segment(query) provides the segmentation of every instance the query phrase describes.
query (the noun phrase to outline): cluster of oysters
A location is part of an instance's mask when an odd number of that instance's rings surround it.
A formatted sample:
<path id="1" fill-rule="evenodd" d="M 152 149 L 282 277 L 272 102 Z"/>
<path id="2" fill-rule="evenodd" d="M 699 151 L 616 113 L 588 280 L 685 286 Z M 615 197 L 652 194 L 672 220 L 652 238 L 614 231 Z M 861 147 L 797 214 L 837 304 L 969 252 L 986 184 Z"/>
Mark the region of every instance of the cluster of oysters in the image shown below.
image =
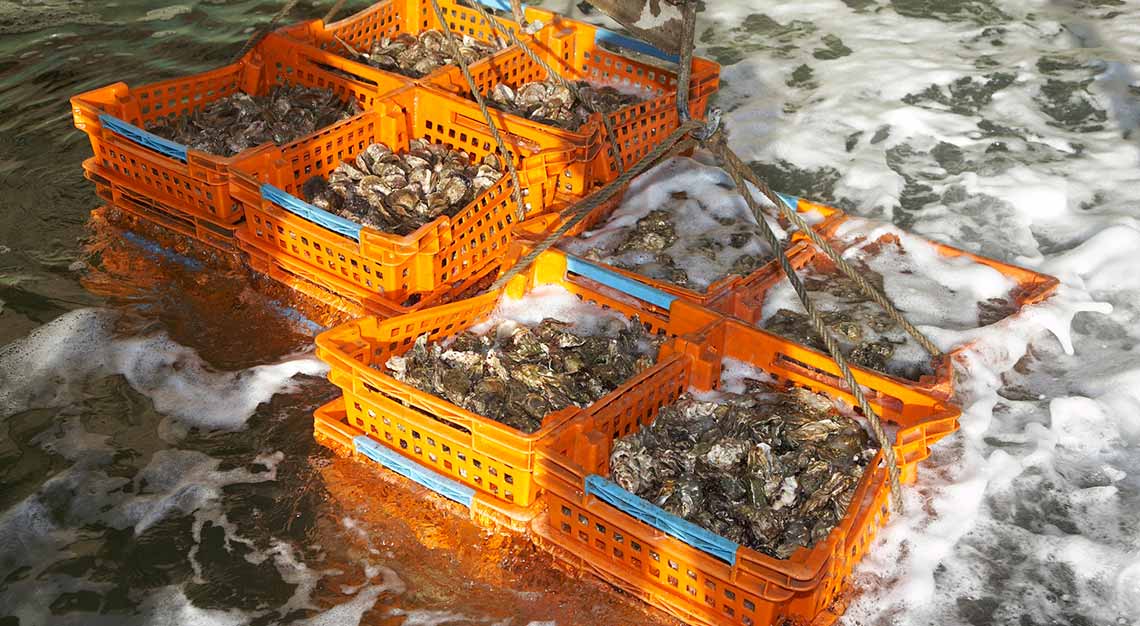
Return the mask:
<path id="1" fill-rule="evenodd" d="M 909 339 L 901 328 L 887 315 L 885 311 L 866 296 L 855 283 L 835 269 L 825 273 L 810 272 L 802 277 L 803 283 L 814 303 L 829 301 L 835 304 L 820 310 L 821 317 L 850 363 L 866 368 L 911 380 L 933 373 L 929 363 L 913 364 L 899 362 L 893 358 L 897 347 Z M 765 329 L 807 346 L 826 352 L 822 339 L 814 330 L 806 313 L 781 308 L 762 323 Z M 857 263 L 855 268 L 867 281 L 882 291 L 882 276 Z"/>
<path id="2" fill-rule="evenodd" d="M 474 39 L 466 35 L 455 34 L 456 44 L 451 44 L 443 31 L 432 29 L 414 35 L 404 32 L 392 37 L 382 37 L 374 43 L 368 53 L 363 53 L 350 49 L 369 64 L 375 67 L 415 78 L 423 77 L 446 65 L 457 65 L 457 59 L 461 58 L 469 64 L 497 52 L 497 47 Z"/>
<path id="3" fill-rule="evenodd" d="M 343 102 L 330 90 L 292 85 L 273 87 L 267 96 L 252 96 L 239 92 L 208 104 L 191 114 L 157 120 L 145 129 L 163 138 L 181 143 L 192 149 L 227 157 L 266 143 L 284 144 L 310 134 L 322 128 L 359 113 L 360 109 L 355 101 Z"/>
<path id="4" fill-rule="evenodd" d="M 697 288 L 686 270 L 678 264 L 677 254 L 687 257 L 702 257 L 713 259 L 723 254 L 726 248 L 741 249 L 759 238 L 755 226 L 725 219 L 720 223 L 724 231 L 712 236 L 708 233 L 678 233 L 673 208 L 690 199 L 685 192 L 674 192 L 665 208 L 654 209 L 635 223 L 612 249 L 592 248 L 583 254 L 587 259 L 603 262 L 658 280 L 686 288 Z M 772 256 L 741 253 L 731 263 L 725 276 L 734 275 L 747 276 L 771 260 Z M 680 242 L 680 251 L 676 247 Z"/>
<path id="5" fill-rule="evenodd" d="M 532 328 L 512 321 L 502 322 L 484 335 L 466 331 L 457 335 L 449 342 L 428 344 L 426 335 L 421 336 L 404 355 L 391 357 L 385 365 L 389 374 L 398 380 L 442 398 L 463 408 L 526 433 L 538 431 L 546 414 L 574 405 L 582 408 L 601 398 L 655 362 L 661 339 L 645 332 L 638 320 L 609 319 L 597 333 L 578 334 L 569 323 L 548 318 Z"/>
<path id="6" fill-rule="evenodd" d="M 716 401 L 701 401 L 686 393 L 674 404 L 663 408 L 652 425 L 616 441 L 610 457 L 611 477 L 619 486 L 682 518 L 737 543 L 779 558 L 787 558 L 800 546 L 808 547 L 826 536 L 846 513 L 864 469 L 875 453 L 867 435 L 856 421 L 841 415 L 827 397 L 801 389 L 782 391 L 759 381 L 747 381 L 744 394 L 723 393 Z"/>
<path id="7" fill-rule="evenodd" d="M 422 139 L 412 139 L 406 151 L 395 153 L 386 145 L 378 143 L 370 145 L 357 156 L 353 163 L 343 162 L 325 178 L 318 176 L 311 178 L 302 185 L 302 193 L 307 201 L 322 209 L 384 232 L 406 235 L 441 215 L 452 216 L 503 177 L 501 160 L 494 154 L 488 155 L 478 163 L 472 162 L 468 153 Z"/>
<path id="8" fill-rule="evenodd" d="M 620 92 L 611 86 L 596 86 L 586 81 L 575 81 L 580 100 L 571 91 L 554 80 L 527 82 L 516 88 L 500 83 L 494 86 L 487 97 L 491 104 L 510 113 L 547 124 L 570 130 L 576 130 L 590 118 L 591 111 L 587 103 L 591 104 L 599 111 L 605 113 L 616 111 L 642 100 L 636 96 Z"/>

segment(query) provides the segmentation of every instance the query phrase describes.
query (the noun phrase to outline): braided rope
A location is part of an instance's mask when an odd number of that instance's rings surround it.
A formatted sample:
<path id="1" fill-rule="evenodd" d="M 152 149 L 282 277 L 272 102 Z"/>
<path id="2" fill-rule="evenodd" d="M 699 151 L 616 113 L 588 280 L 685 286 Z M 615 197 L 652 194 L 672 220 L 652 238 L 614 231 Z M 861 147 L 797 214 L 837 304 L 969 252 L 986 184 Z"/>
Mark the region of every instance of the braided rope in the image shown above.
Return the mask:
<path id="1" fill-rule="evenodd" d="M 508 168 L 512 184 L 514 189 L 512 195 L 518 207 L 518 221 L 523 221 L 526 217 L 526 209 L 522 197 L 522 191 L 514 161 L 504 142 L 488 108 L 484 98 L 476 86 L 467 62 L 459 50 L 459 44 L 447 23 L 445 15 L 437 0 L 431 0 L 432 8 L 449 43 L 456 51 L 456 60 L 472 92 L 474 98 L 479 107 L 485 121 L 488 125 L 493 138 Z"/>
<path id="2" fill-rule="evenodd" d="M 823 340 L 829 354 L 841 372 L 852 395 L 868 421 L 888 467 L 890 487 L 896 510 L 901 511 L 902 503 L 899 470 L 893 447 L 888 439 L 878 415 L 868 402 L 830 330 L 826 326 L 803 284 L 784 253 L 784 247 L 764 218 L 762 208 L 748 190 L 742 169 L 738 166 L 739 160 L 727 145 L 723 132 L 716 132 L 706 144 L 723 162 L 727 171 L 761 227 L 761 233 L 769 247 L 773 250 L 780 265 L 809 316 L 813 329 Z"/>
<path id="3" fill-rule="evenodd" d="M 282 7 L 271 19 L 266 25 L 257 28 L 235 56 L 233 57 L 232 62 L 237 62 L 251 49 L 261 41 L 268 33 L 274 29 L 284 16 L 288 13 L 298 4 L 298 0 L 288 0 Z"/>
<path id="4" fill-rule="evenodd" d="M 686 121 L 690 119 L 691 114 L 688 107 L 688 95 L 690 87 L 692 68 L 696 22 L 696 2 L 690 2 L 682 5 L 683 16 L 682 31 L 682 49 L 681 62 L 677 80 L 676 105 L 678 116 L 681 121 Z"/>
<path id="5" fill-rule="evenodd" d="M 562 216 L 573 216 L 550 233 L 538 244 L 495 281 L 491 289 L 499 289 L 515 276 L 529 267 L 538 256 L 549 249 L 568 231 L 583 220 L 591 211 L 607 201 L 634 178 L 648 169 L 659 160 L 668 154 L 682 151 L 688 147 L 685 143 L 686 135 L 702 126 L 700 122 L 690 121 L 681 125 L 644 157 L 612 181 L 580 201 L 562 213 Z"/>
<path id="6" fill-rule="evenodd" d="M 616 163 L 619 173 L 625 170 L 624 160 L 620 153 L 619 142 L 612 124 L 611 116 L 599 109 L 593 101 L 586 100 L 581 97 L 580 91 L 574 83 L 568 81 L 543 60 L 527 45 L 523 43 L 511 29 L 507 28 L 487 12 L 485 8 L 476 0 L 471 3 L 473 9 L 496 30 L 503 34 L 533 62 L 541 68 L 549 77 L 571 93 L 573 97 L 584 104 L 590 111 L 599 115 L 602 119 L 603 127 L 607 137 L 609 150 Z"/>
<path id="7" fill-rule="evenodd" d="M 337 0 L 334 4 L 324 16 L 321 22 L 327 25 L 332 18 L 342 9 L 345 4 L 346 0 Z"/>
<path id="8" fill-rule="evenodd" d="M 929 338 L 909 322 L 906 318 L 878 288 L 871 284 L 819 234 L 809 226 L 794 208 L 790 207 L 734 153 L 729 151 L 724 155 L 726 167 L 737 170 L 778 208 L 783 216 L 802 232 L 840 269 L 842 273 L 856 284 L 863 293 L 883 309 L 889 317 L 915 339 L 930 355 L 937 357 L 942 354 Z"/>

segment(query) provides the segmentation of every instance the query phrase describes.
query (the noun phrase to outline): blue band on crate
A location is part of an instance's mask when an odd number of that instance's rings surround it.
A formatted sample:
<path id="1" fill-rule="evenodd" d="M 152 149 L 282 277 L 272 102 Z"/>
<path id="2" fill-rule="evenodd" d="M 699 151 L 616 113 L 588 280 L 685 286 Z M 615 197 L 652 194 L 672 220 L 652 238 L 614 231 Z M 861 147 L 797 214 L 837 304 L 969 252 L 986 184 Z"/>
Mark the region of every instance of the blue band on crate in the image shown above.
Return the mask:
<path id="1" fill-rule="evenodd" d="M 261 197 L 294 214 L 327 229 L 357 241 L 360 239 L 360 225 L 348 220 L 325 211 L 313 205 L 303 201 L 269 184 L 262 184 L 261 189 Z"/>
<path id="2" fill-rule="evenodd" d="M 353 438 L 355 451 L 367 457 L 377 463 L 441 495 L 470 508 L 475 494 L 474 490 L 451 479 L 444 477 L 393 451 L 363 435 Z"/>
<path id="3" fill-rule="evenodd" d="M 585 493 L 605 502 L 627 514 L 692 546 L 735 566 L 737 551 L 740 545 L 667 512 L 647 501 L 634 495 L 601 476 L 592 474 L 585 478 Z"/>
<path id="4" fill-rule="evenodd" d="M 611 31 L 599 27 L 595 32 L 595 44 L 608 44 L 650 56 L 673 63 L 680 63 L 680 57 L 660 50 L 642 41 Z"/>
<path id="5" fill-rule="evenodd" d="M 792 195 L 776 192 L 776 195 L 787 204 L 789 208 L 796 209 L 798 205 L 800 198 Z"/>
<path id="6" fill-rule="evenodd" d="M 108 114 L 104 113 L 99 116 L 100 121 L 104 127 L 133 141 L 143 146 L 166 156 L 177 159 L 183 162 L 187 162 L 187 149 L 185 145 L 167 140 Z"/>
<path id="7" fill-rule="evenodd" d="M 593 264 L 589 263 L 571 255 L 566 255 L 568 272 L 577 274 L 664 309 L 668 309 L 677 297 L 623 275 Z"/>
<path id="8" fill-rule="evenodd" d="M 509 0 L 476 0 L 481 4 L 489 8 L 507 12 L 511 11 L 511 6 Z M 523 8 L 525 9 L 525 4 Z"/>
<path id="9" fill-rule="evenodd" d="M 159 243 L 130 231 L 123 231 L 122 237 L 152 254 L 159 257 L 165 258 L 179 264 L 192 271 L 199 271 L 203 269 L 203 264 L 192 258 L 174 252 L 162 247 Z"/>
<path id="10" fill-rule="evenodd" d="M 295 308 L 274 302 L 270 304 L 279 314 L 293 322 L 299 327 L 304 329 L 314 335 L 318 334 L 327 328 L 309 318 Z"/>

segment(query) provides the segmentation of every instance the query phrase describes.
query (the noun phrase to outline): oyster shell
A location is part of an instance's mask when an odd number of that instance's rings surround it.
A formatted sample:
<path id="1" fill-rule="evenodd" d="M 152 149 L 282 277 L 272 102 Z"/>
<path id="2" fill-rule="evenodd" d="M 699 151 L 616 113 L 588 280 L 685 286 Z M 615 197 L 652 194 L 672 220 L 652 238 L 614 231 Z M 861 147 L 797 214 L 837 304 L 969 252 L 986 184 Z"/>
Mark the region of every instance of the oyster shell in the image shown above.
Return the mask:
<path id="1" fill-rule="evenodd" d="M 192 149 L 226 157 L 235 155 L 249 148 L 267 143 L 284 144 L 313 133 L 322 128 L 361 112 L 354 99 L 344 103 L 330 90 L 291 85 L 273 87 L 267 96 L 252 96 L 240 92 L 215 101 L 190 114 L 171 118 L 161 118 L 146 126 L 146 130 L 165 139 L 181 143 Z"/>
<path id="2" fill-rule="evenodd" d="M 427 344 L 426 335 L 420 337 L 406 354 L 392 357 L 383 367 L 396 379 L 445 399 L 454 404 L 527 433 L 538 431 L 546 414 L 571 406 L 584 407 L 597 400 L 654 363 L 661 338 L 647 333 L 635 317 L 628 325 L 620 323 L 596 335 L 581 335 L 564 322 L 548 318 L 532 328 L 505 321 L 483 335 L 465 331 L 447 342 Z"/>
<path id="3" fill-rule="evenodd" d="M 494 85 L 488 94 L 488 100 L 493 106 L 517 115 L 569 130 L 576 130 L 589 119 L 591 112 L 584 102 L 591 102 L 603 113 L 613 112 L 642 100 L 636 96 L 621 92 L 611 86 L 596 86 L 586 81 L 575 82 L 582 100 L 576 99 L 570 90 L 553 80 L 524 83 L 516 88 L 501 83 Z"/>
<path id="4" fill-rule="evenodd" d="M 421 139 L 409 141 L 409 149 L 397 154 L 384 144 L 371 144 L 357 155 L 352 163 L 343 162 L 325 179 L 314 177 L 304 183 L 301 190 L 306 200 L 318 207 L 384 232 L 406 235 L 440 215 L 452 216 L 501 179 L 504 173 L 496 167 L 502 162 L 498 158 L 485 159 L 477 165 L 472 164 L 469 154 Z"/>
<path id="5" fill-rule="evenodd" d="M 716 400 L 704 401 L 687 394 L 662 410 L 653 424 L 615 442 L 610 456 L 611 477 L 618 485 L 674 514 L 736 542 L 778 558 L 786 558 L 801 546 L 809 546 L 826 536 L 845 514 L 863 471 L 875 453 L 868 436 L 855 420 L 842 416 L 826 398 L 799 388 L 791 391 L 777 390 L 757 381 L 743 394 L 721 393 Z"/>
<path id="6" fill-rule="evenodd" d="M 492 54 L 498 50 L 497 46 L 476 40 L 466 35 L 454 34 L 458 41 L 453 46 L 441 30 L 431 29 L 416 35 L 401 32 L 394 37 L 383 37 L 374 43 L 368 53 L 352 50 L 359 57 L 372 66 L 415 78 L 420 78 L 446 65 L 457 65 L 457 58 L 461 57 L 469 64 Z"/>

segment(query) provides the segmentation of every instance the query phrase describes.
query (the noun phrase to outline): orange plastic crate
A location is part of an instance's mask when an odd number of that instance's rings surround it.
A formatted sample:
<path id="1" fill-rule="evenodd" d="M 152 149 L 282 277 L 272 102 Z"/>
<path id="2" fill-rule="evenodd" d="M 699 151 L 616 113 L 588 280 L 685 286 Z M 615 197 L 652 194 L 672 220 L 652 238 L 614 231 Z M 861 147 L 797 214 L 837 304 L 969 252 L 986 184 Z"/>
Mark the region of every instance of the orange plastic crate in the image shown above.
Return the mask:
<path id="1" fill-rule="evenodd" d="M 233 194 L 246 204 L 247 222 L 238 234 L 245 244 L 277 258 L 286 258 L 308 266 L 308 273 L 327 276 L 371 297 L 400 302 L 414 294 L 427 293 L 466 278 L 500 259 L 510 242 L 511 226 L 518 223 L 510 176 L 506 176 L 453 217 L 442 216 L 405 236 L 381 232 L 320 210 L 296 197 L 305 181 L 314 176 L 326 176 L 343 160 L 351 161 L 371 143 L 381 142 L 398 152 L 407 148 L 410 139 L 423 138 L 468 152 L 475 160 L 498 152 L 486 126 L 475 122 L 467 114 L 475 105 L 460 98 L 414 85 L 380 99 L 375 110 L 336 124 L 313 138 L 281 148 L 267 148 L 248 159 L 232 179 Z M 525 139 L 527 130 L 507 125 L 499 127 L 509 134 L 529 216 L 538 215 L 559 204 L 553 182 L 567 166 L 580 159 L 570 152 L 542 149 Z"/>
<path id="2" fill-rule="evenodd" d="M 766 294 L 775 286 L 786 279 L 777 262 L 771 262 L 747 282 L 708 304 L 711 308 L 753 324 L 760 323 Z M 1019 311 L 1026 306 L 1042 301 L 1054 292 L 1058 284 L 1057 278 L 977 255 L 943 244 L 930 241 L 942 256 L 957 257 L 963 256 L 977 263 L 993 268 L 1016 283 L 1011 295 Z M 933 362 L 934 373 L 914 381 L 895 379 L 927 393 L 947 399 L 953 395 L 953 361 L 956 354 L 966 349 L 967 345 L 958 347 Z M 801 234 L 794 237 L 797 241 L 788 249 L 787 256 L 793 268 L 799 270 L 810 268 L 817 272 L 838 274 L 838 270 L 828 257 Z M 840 252 L 850 246 L 839 246 L 832 238 L 837 229 L 851 218 L 840 213 L 826 222 L 822 233 Z M 815 370 L 812 374 L 837 385 L 840 380 Z M 892 235 L 884 235 L 880 241 L 885 244 L 895 239 Z"/>
<path id="3" fill-rule="evenodd" d="M 246 262 L 251 269 L 270 278 L 323 305 L 347 314 L 353 318 L 371 315 L 384 319 L 413 312 L 427 307 L 450 302 L 492 281 L 501 269 L 499 264 L 489 264 L 460 283 L 445 285 L 430 293 L 422 294 L 402 303 L 386 300 L 328 273 L 313 271 L 312 267 L 287 256 L 275 256 L 239 238 L 237 242 L 239 249 L 244 253 Z"/>
<path id="4" fill-rule="evenodd" d="M 179 210 L 162 204 L 124 185 L 117 184 L 101 176 L 95 156 L 84 161 L 83 165 L 85 177 L 95 184 L 97 195 L 110 205 L 134 217 L 205 245 L 217 251 L 233 255 L 237 250 L 233 226 L 220 225 L 211 221 L 187 215 Z"/>
<path id="5" fill-rule="evenodd" d="M 543 444 L 535 476 L 548 505 L 548 518 L 536 520 L 535 532 L 586 571 L 595 572 L 691 623 L 750 625 L 811 622 L 841 596 L 853 569 L 889 515 L 887 473 L 880 454 L 869 464 L 846 515 L 826 539 L 783 560 L 728 542 L 704 530 L 659 523 L 667 532 L 639 519 L 665 519 L 669 515 L 646 502 L 642 508 L 612 504 L 615 485 L 604 487 L 613 442 L 627 431 L 614 427 L 632 413 L 634 426 L 651 424 L 661 406 L 674 401 L 689 388 L 708 390 L 718 386 L 724 357 L 751 363 L 784 383 L 824 393 L 850 404 L 854 400 L 845 387 L 828 384 L 800 372 L 799 363 L 838 375 L 833 362 L 817 353 L 736 320 L 726 319 L 697 337 L 676 340 L 684 359 L 677 376 L 656 378 L 649 383 L 659 390 L 661 401 L 639 406 L 620 401 L 587 410 L 584 417 L 564 424 Z M 873 391 L 872 406 L 883 419 L 898 426 L 894 446 L 903 482 L 915 481 L 918 463 L 929 456 L 931 444 L 956 430 L 960 410 L 889 378 L 856 368 L 856 380 Z"/>
<path id="6" fill-rule="evenodd" d="M 385 363 L 390 356 L 408 351 L 418 336 L 427 334 L 430 341 L 438 341 L 467 329 L 492 314 L 501 296 L 517 298 L 536 285 L 559 284 L 582 299 L 616 310 L 627 317 L 637 316 L 651 332 L 673 336 L 696 331 L 720 319 L 712 312 L 649 290 L 629 294 L 610 289 L 585 276 L 608 280 L 615 275 L 595 273 L 596 268 L 551 250 L 539 256 L 528 271 L 513 278 L 503 290 L 385 320 L 370 316 L 345 324 L 317 336 L 317 356 L 331 365 L 330 380 L 344 390 L 350 423 L 382 444 L 448 478 L 514 506 L 529 507 L 539 495 L 532 478 L 538 444 L 551 435 L 555 427 L 582 412 L 574 406 L 547 416 L 541 429 L 528 435 L 491 419 L 473 413 L 400 382 L 370 365 Z M 663 348 L 656 365 L 619 388 L 595 405 L 636 394 L 639 402 L 653 402 L 659 390 L 644 383 L 676 369 L 686 359 Z M 618 276 L 612 283 L 622 288 L 627 286 Z"/>
<path id="7" fill-rule="evenodd" d="M 332 90 L 344 100 L 355 99 L 363 109 L 370 110 L 379 95 L 405 84 L 373 71 L 353 75 L 343 59 L 319 50 L 303 46 L 272 33 L 238 62 L 207 72 L 132 88 L 121 81 L 71 98 L 75 126 L 88 135 L 102 177 L 127 185 L 145 196 L 192 217 L 230 226 L 244 219 L 243 207 L 231 197 L 229 185 L 232 171 L 251 156 L 272 145 L 258 146 L 228 158 L 190 149 L 147 132 L 142 127 L 161 118 L 186 114 L 238 92 L 264 96 L 275 85 L 295 84 Z"/>
<path id="8" fill-rule="evenodd" d="M 570 81 L 585 80 L 593 83 L 643 91 L 648 99 L 609 114 L 618 148 L 626 168 L 642 158 L 679 125 L 676 107 L 677 59 L 637 41 L 596 26 L 563 17 L 549 11 L 533 10 L 535 17 L 546 24 L 528 44 L 540 58 L 562 77 Z M 598 115 L 574 132 L 511 115 L 511 119 L 520 120 L 571 146 L 601 146 L 582 180 L 568 179 L 563 181 L 563 190 L 580 196 L 618 176 L 619 169 L 608 148 L 608 141 Z M 516 47 L 490 58 L 490 62 L 472 70 L 472 76 L 481 93 L 485 95 L 499 82 L 515 88 L 527 82 L 548 79 L 546 72 Z M 719 87 L 719 65 L 706 59 L 693 58 L 689 98 L 689 113 L 696 119 L 704 119 L 709 98 Z M 470 88 L 459 69 L 432 76 L 429 82 L 445 90 L 470 96 Z"/>
<path id="9" fill-rule="evenodd" d="M 482 526 L 519 532 L 525 532 L 540 510 L 542 502 L 537 502 L 528 508 L 511 506 L 496 498 L 474 491 L 419 465 L 414 461 L 385 452 L 361 430 L 350 424 L 344 400 L 342 396 L 317 409 L 314 414 L 314 437 L 318 442 L 341 456 L 367 461 L 393 471 L 443 497 L 454 501 L 467 507 L 471 518 Z"/>
<path id="10" fill-rule="evenodd" d="M 427 76 L 417 79 L 372 67 L 361 61 L 357 61 L 344 43 L 357 52 L 368 53 L 376 42 L 384 37 L 394 37 L 402 33 L 417 35 L 428 30 L 443 30 L 429 0 L 383 0 L 361 11 L 326 25 L 320 20 L 313 20 L 282 28 L 278 32 L 297 41 L 346 58 L 350 63 L 412 83 L 446 72 L 457 66 L 444 66 Z M 475 11 L 462 3 L 451 0 L 438 0 L 450 30 L 458 37 L 468 36 L 479 41 L 497 44 L 503 41 L 494 29 Z M 517 23 L 508 18 L 496 18 L 499 23 L 522 38 L 527 36 L 521 32 Z M 529 19 L 539 19 L 546 13 L 527 8 L 526 15 Z M 473 70 L 488 62 L 487 57 L 469 65 Z"/>
<path id="11" fill-rule="evenodd" d="M 683 287 L 664 281 L 651 278 L 623 268 L 605 264 L 608 269 L 683 299 L 708 307 L 714 302 L 727 299 L 727 295 L 754 281 L 767 276 L 772 271 L 769 264 L 762 266 L 747 276 L 729 275 L 711 284 L 703 291 Z M 836 219 L 842 217 L 843 213 L 838 209 L 785 194 L 780 194 L 791 207 L 800 213 L 818 215 L 821 219 L 812 227 L 821 232 L 831 232 Z M 618 194 L 616 202 L 608 202 L 594 211 L 567 236 L 576 236 L 601 225 L 620 204 L 621 194 Z M 786 220 L 781 218 L 780 222 L 786 224 Z"/>

